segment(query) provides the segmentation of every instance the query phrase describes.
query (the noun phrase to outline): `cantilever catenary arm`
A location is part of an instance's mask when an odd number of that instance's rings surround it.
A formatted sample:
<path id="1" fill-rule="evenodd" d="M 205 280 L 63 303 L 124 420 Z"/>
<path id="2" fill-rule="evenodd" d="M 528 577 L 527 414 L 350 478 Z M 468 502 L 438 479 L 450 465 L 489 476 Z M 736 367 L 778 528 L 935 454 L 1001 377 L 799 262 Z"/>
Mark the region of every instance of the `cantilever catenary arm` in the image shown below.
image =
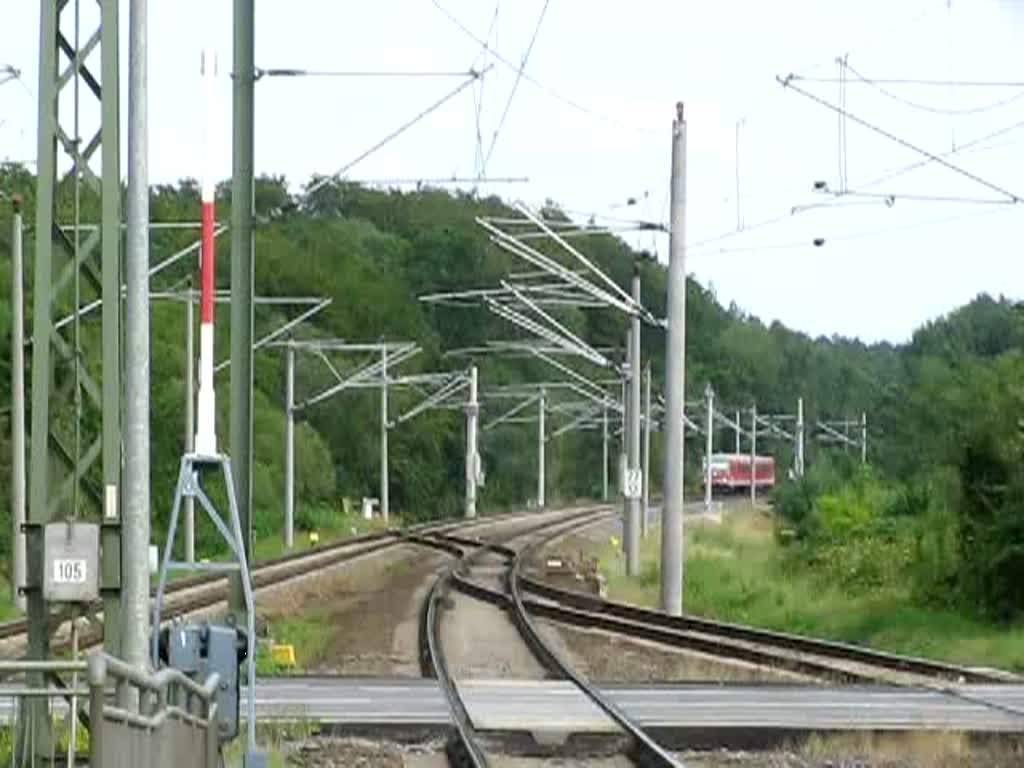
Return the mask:
<path id="1" fill-rule="evenodd" d="M 398 425 L 403 423 L 431 408 L 438 407 L 447 399 L 468 386 L 468 377 L 462 372 L 454 375 L 451 381 L 417 405 L 394 420 L 393 424 Z"/>
<path id="2" fill-rule="evenodd" d="M 605 365 L 606 361 L 604 357 L 588 348 L 576 346 L 572 341 L 561 336 L 549 328 L 519 312 L 487 298 L 485 302 L 490 310 L 499 316 L 574 354 L 589 360 L 598 365 Z"/>
<path id="3" fill-rule="evenodd" d="M 521 213 L 532 221 L 543 232 L 560 245 L 592 273 L 602 280 L 620 299 L 628 308 L 629 314 L 639 315 L 650 322 L 654 319 L 642 306 L 635 302 L 631 295 L 617 284 L 599 269 L 577 249 L 570 244 L 527 207 L 521 203 L 517 203 L 515 207 Z"/>
<path id="4" fill-rule="evenodd" d="M 614 295 L 605 291 L 555 260 L 497 228 L 481 217 L 475 220 L 490 233 L 492 242 L 507 251 L 527 261 L 547 273 L 559 277 L 566 282 L 586 292 L 600 301 L 628 313 L 632 311 L 630 305 L 624 303 Z"/>
<path id="5" fill-rule="evenodd" d="M 548 436 L 548 440 L 553 439 L 563 434 L 585 426 L 597 426 L 593 421 L 602 413 L 602 406 L 592 406 L 568 423 L 554 431 Z"/>
<path id="6" fill-rule="evenodd" d="M 332 303 L 332 299 L 324 299 L 324 300 L 305 311 L 295 318 L 285 323 L 275 330 L 256 341 L 253 345 L 253 350 L 256 351 L 267 345 L 321 311 Z M 230 358 L 227 358 L 214 368 L 214 374 L 230 365 Z"/>
<path id="7" fill-rule="evenodd" d="M 530 397 L 516 405 L 499 416 L 482 426 L 482 431 L 487 431 L 503 423 L 507 422 L 518 414 L 538 401 L 539 396 Z"/>
<path id="8" fill-rule="evenodd" d="M 506 281 L 502 281 L 502 285 L 511 290 L 519 301 L 545 320 L 576 347 L 587 351 L 587 357 L 598 362 L 603 367 L 610 367 L 610 362 L 588 343 L 573 332 L 517 289 L 513 287 Z"/>
<path id="9" fill-rule="evenodd" d="M 825 439 L 837 441 L 855 447 L 860 445 L 860 441 L 852 438 L 840 432 L 824 422 L 818 421 L 816 426 L 820 430 L 825 433 Z"/>
<path id="10" fill-rule="evenodd" d="M 380 378 L 385 364 L 380 360 L 375 360 L 324 390 L 307 398 L 295 406 L 295 410 L 301 410 L 323 401 L 342 391 L 362 385 L 372 380 Z M 418 345 L 412 343 L 401 346 L 394 354 L 389 355 L 387 366 L 393 369 L 421 351 Z M 334 349 L 350 348 L 356 345 L 334 346 Z M 302 346 L 301 342 L 296 346 Z M 324 347 L 330 349 L 333 347 Z"/>

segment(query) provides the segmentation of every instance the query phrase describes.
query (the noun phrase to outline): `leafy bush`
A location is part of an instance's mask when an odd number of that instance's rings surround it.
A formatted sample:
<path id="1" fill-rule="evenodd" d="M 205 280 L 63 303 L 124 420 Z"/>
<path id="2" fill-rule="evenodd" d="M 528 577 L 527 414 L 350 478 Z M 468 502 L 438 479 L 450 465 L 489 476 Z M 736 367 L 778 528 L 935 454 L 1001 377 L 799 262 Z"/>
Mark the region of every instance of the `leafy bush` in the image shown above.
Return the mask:
<path id="1" fill-rule="evenodd" d="M 958 533 L 960 563 L 958 578 L 964 596 L 988 615 L 1001 620 L 1013 619 L 1024 611 L 1024 473 L 1021 468 L 1022 454 L 1019 437 L 986 431 L 973 435 L 966 445 L 960 468 L 962 488 Z"/>

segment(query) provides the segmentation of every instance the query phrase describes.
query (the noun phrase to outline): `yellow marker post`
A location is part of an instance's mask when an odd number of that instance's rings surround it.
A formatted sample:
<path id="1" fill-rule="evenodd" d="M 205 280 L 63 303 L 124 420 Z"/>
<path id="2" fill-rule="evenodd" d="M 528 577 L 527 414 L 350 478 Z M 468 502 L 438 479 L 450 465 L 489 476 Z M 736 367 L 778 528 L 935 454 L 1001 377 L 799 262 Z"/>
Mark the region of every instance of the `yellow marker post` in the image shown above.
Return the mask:
<path id="1" fill-rule="evenodd" d="M 287 667 L 295 667 L 296 661 L 294 646 L 291 644 L 275 644 L 271 646 L 271 657 L 275 664 Z"/>

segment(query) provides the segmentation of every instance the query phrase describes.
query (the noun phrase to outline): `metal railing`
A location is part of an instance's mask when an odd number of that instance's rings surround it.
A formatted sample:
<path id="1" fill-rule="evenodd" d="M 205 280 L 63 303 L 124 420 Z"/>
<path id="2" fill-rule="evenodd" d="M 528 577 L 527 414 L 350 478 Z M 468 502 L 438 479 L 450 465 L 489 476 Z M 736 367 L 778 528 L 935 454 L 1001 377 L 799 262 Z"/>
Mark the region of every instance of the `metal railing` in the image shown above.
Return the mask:
<path id="1" fill-rule="evenodd" d="M 210 675 L 204 684 L 199 684 L 178 670 L 163 669 L 154 673 L 142 671 L 118 659 L 102 653 L 94 653 L 88 660 L 90 741 L 90 765 L 94 768 L 128 768 L 132 766 L 145 766 L 153 768 L 182 768 L 186 766 L 217 768 L 219 757 L 219 745 L 216 696 L 220 679 L 216 673 Z M 109 701 L 111 689 L 117 694 L 114 702 Z"/>
<path id="2" fill-rule="evenodd" d="M 97 651 L 86 660 L 0 660 L 0 720 L 10 726 L 10 753 L 0 758 L 0 764 L 25 767 L 84 764 L 86 756 L 92 768 L 185 768 L 215 768 L 219 765 L 218 674 L 211 674 L 202 685 L 177 670 L 142 671 L 116 658 Z M 88 686 L 79 685 L 86 673 Z M 69 683 L 61 679 L 61 675 L 70 676 Z M 78 737 L 88 732 L 88 740 Z"/>
<path id="3" fill-rule="evenodd" d="M 4 745 L 2 762 L 15 766 L 55 765 L 59 759 L 72 766 L 75 762 L 78 748 L 78 720 L 88 720 L 78 709 L 78 702 L 88 697 L 88 688 L 79 687 L 79 674 L 86 672 L 87 666 L 85 660 L 57 661 L 1 660 L 0 665 L 0 676 L 5 682 L 0 688 L 0 718 L 8 729 L 9 741 Z M 60 678 L 60 674 L 71 674 L 71 682 L 69 686 Z M 59 747 L 60 740 L 66 741 L 66 746 Z"/>

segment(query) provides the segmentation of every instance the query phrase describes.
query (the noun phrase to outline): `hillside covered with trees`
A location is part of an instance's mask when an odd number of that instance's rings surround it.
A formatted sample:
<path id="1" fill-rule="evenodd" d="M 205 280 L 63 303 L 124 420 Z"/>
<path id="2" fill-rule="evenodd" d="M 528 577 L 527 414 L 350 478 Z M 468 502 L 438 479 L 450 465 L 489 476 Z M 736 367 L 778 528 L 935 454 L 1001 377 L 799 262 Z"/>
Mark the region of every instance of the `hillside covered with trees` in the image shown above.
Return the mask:
<path id="1" fill-rule="evenodd" d="M 815 338 L 722 305 L 711 290 L 691 280 L 688 285 L 687 400 L 697 400 L 709 382 L 723 407 L 793 412 L 798 395 L 804 398 L 809 424 L 819 416 L 869 415 L 869 470 L 862 470 L 817 445 L 808 446 L 809 478 L 780 489 L 780 508 L 794 530 L 797 545 L 819 551 L 856 541 L 867 562 L 890 546 L 908 547 L 924 594 L 972 602 L 1002 619 L 1016 615 L 1024 585 L 1024 476 L 1022 429 L 1024 316 L 1009 300 L 984 296 L 919 329 L 906 345 L 864 344 L 852 338 Z M 333 302 L 296 335 L 356 341 L 411 340 L 424 350 L 402 369 L 408 372 L 454 369 L 468 360 L 444 355 L 447 350 L 520 337 L 515 328 L 484 310 L 428 305 L 417 300 L 423 293 L 488 286 L 527 266 L 490 244 L 474 218 L 483 215 L 513 215 L 500 199 L 427 188 L 403 192 L 333 182 L 309 196 L 290 194 L 283 178 L 261 178 L 257 184 L 256 289 L 261 296 L 321 296 Z M 341 498 L 378 495 L 378 395 L 370 390 L 343 394 L 303 412 L 296 434 L 297 520 L 308 526 L 339 508 Z M 411 520 L 457 513 L 463 489 L 463 416 L 457 411 L 431 411 L 397 427 L 391 433 L 392 509 Z M 152 312 L 152 460 L 154 513 L 158 529 L 167 518 L 182 441 L 184 309 L 180 301 L 154 300 Z M 254 525 L 261 535 L 280 530 L 283 492 L 283 351 L 268 348 L 256 353 Z M 535 432 L 527 425 L 485 432 L 481 445 L 488 480 L 479 503 L 491 509 L 524 503 L 535 487 Z M 549 494 L 553 500 L 600 494 L 600 433 L 582 432 L 559 437 L 549 448 Z M 589 256 L 624 287 L 636 262 L 641 270 L 643 301 L 657 316 L 664 316 L 667 268 L 610 235 L 594 234 L 579 241 Z M 622 349 L 626 319 L 606 310 L 569 310 L 564 320 L 594 346 Z M 153 188 L 150 216 L 159 222 L 196 220 L 199 207 L 195 181 Z M 481 388 L 553 377 L 554 372 L 538 361 L 481 359 Z M 9 403 L 10 262 L 0 259 L 0 401 Z M 0 191 L 25 196 L 27 211 L 33 211 L 34 179 L 24 166 L 0 166 Z M 194 232 L 161 230 L 152 232 L 152 263 L 194 241 Z M 301 359 L 295 386 L 301 398 L 327 383 L 331 374 L 315 360 Z M 663 389 L 664 334 L 646 328 L 642 355 L 652 361 L 656 389 Z M 198 263 L 193 257 L 159 275 L 153 290 L 181 289 Z M 282 307 L 260 306 L 255 317 L 258 336 L 290 316 Z M 220 437 L 225 446 L 228 433 L 228 375 L 217 378 Z M 0 440 L 0 506 L 7 500 L 9 438 L 6 428 Z M 218 239 L 218 286 L 229 286 L 229 233 Z M 218 308 L 218 358 L 229 350 L 229 311 Z M 0 206 L 0 252 L 9 252 L 10 206 Z M 695 482 L 703 441 L 693 441 L 687 482 Z M 26 233 L 27 296 L 31 297 L 33 232 Z M 769 444 L 782 468 L 792 460 L 789 446 Z M 415 394 L 394 393 L 393 411 L 412 405 Z M 220 189 L 219 210 L 228 210 L 230 188 Z M 545 214 L 562 215 L 552 202 Z M 495 414 L 508 402 L 486 407 Z M 4 542 L 10 525 L 0 525 Z"/>

